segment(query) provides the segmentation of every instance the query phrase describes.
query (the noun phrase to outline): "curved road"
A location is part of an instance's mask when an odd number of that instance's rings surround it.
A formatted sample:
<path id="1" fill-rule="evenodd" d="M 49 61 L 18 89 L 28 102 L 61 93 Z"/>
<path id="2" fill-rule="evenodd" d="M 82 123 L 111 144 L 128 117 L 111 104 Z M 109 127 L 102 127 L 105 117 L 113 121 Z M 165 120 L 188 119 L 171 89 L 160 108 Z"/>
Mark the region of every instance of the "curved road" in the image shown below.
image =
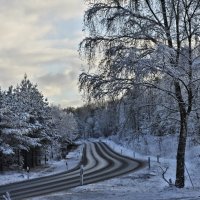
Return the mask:
<path id="1" fill-rule="evenodd" d="M 45 177 L 38 178 L 0 186 L 0 200 L 3 200 L 3 195 L 8 191 L 10 194 L 12 200 L 20 200 L 28 198 L 47 194 L 61 191 L 78 186 L 80 186 L 80 164 L 84 165 L 83 166 L 84 176 L 84 184 L 94 183 L 100 181 L 115 177 L 124 174 L 135 171 L 145 166 L 145 162 L 141 161 L 122 156 L 115 152 L 104 143 L 100 142 L 93 143 L 86 143 L 83 150 L 83 155 L 81 163 L 73 169 L 69 171 Z"/>

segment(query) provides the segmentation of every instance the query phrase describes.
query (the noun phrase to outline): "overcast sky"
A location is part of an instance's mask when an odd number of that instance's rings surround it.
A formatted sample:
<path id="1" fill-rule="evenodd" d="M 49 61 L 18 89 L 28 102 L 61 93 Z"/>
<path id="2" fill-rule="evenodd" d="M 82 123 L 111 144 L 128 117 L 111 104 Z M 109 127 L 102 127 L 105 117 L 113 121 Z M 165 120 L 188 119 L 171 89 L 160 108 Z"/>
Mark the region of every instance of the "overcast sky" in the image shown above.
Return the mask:
<path id="1" fill-rule="evenodd" d="M 81 66 L 82 62 L 79 57 L 77 50 L 78 50 L 78 45 L 83 38 L 82 27 L 84 8 L 84 4 L 83 0 L 0 0 L 0 84 L 3 89 L 7 89 L 11 85 L 15 85 L 14 86 L 22 80 L 25 73 L 27 74 L 29 79 L 34 83 L 37 83 L 39 89 L 49 100 L 55 104 L 59 104 L 63 107 L 70 106 L 77 106 L 82 105 L 81 97 L 78 91 L 77 82 L 78 84 L 78 76 L 81 71 Z"/>

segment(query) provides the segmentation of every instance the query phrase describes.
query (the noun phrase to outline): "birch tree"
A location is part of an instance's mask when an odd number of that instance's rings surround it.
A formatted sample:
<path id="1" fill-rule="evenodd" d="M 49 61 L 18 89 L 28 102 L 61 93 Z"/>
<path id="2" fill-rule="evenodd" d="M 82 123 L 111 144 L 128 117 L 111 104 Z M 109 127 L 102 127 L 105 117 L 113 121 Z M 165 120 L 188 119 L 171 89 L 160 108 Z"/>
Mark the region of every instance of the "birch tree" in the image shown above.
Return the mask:
<path id="1" fill-rule="evenodd" d="M 120 97 L 126 92 L 135 88 L 142 90 L 146 88 L 150 88 L 159 90 L 161 94 L 167 94 L 175 104 L 179 114 L 179 139 L 177 151 L 177 162 L 176 179 L 175 183 L 176 187 L 181 188 L 185 186 L 184 174 L 185 152 L 189 117 L 194 108 L 193 105 L 198 89 L 199 79 L 198 75 L 199 65 L 199 61 L 200 12 L 200 0 L 140 0 L 98 0 L 94 1 L 86 0 L 88 4 L 88 9 L 85 13 L 84 20 L 85 30 L 88 35 L 80 44 L 80 52 L 87 57 L 89 68 L 89 72 L 80 74 L 80 89 L 85 91 L 90 99 L 107 98 L 114 96 Z M 166 80 L 167 85 L 159 84 L 162 79 Z"/>

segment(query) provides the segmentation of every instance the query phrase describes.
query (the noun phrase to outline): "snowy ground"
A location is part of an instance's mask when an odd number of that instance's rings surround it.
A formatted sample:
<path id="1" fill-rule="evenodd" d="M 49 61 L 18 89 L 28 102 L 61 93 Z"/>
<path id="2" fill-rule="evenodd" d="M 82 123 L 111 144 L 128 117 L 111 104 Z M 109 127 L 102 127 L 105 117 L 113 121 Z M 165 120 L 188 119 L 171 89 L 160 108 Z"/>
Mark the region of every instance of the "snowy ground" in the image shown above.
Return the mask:
<path id="1" fill-rule="evenodd" d="M 64 160 L 56 161 L 50 160 L 47 164 L 40 167 L 34 169 L 30 169 L 29 176 L 30 179 L 39 177 L 46 176 L 57 173 L 62 172 L 67 170 L 66 161 L 66 160 L 62 159 Z M 0 173 L 0 185 L 1 185 L 18 181 L 28 180 L 28 173 L 27 175 L 26 171 L 22 171 L 16 172 L 11 171 L 7 172 L 4 172 Z M 67 156 L 68 169 L 71 169 L 75 167 L 80 161 L 81 155 L 80 151 L 81 152 L 82 147 L 80 146 L 74 151 L 69 153 Z"/>
<path id="2" fill-rule="evenodd" d="M 110 140 L 104 140 L 108 145 L 116 151 L 123 154 L 131 157 L 135 157 L 139 159 L 146 160 L 150 157 L 151 159 L 151 166 L 150 170 L 147 165 L 147 167 L 139 171 L 98 183 L 83 186 L 47 196 L 32 198 L 28 200 L 32 200 L 77 200 L 91 200 L 89 199 L 96 200 L 113 200 L 122 200 L 120 199 L 129 200 L 168 200 L 166 199 L 175 200 L 200 200 L 200 179 L 199 168 L 200 164 L 198 155 L 200 151 L 200 147 L 195 147 L 190 149 L 186 155 L 190 158 L 186 164 L 194 185 L 194 189 L 191 183 L 187 174 L 186 175 L 186 187 L 183 189 L 178 189 L 174 187 L 169 187 L 167 183 L 162 179 L 162 171 L 160 167 L 164 168 L 169 166 L 169 168 L 166 174 L 167 179 L 171 178 L 174 183 L 175 171 L 175 167 L 176 165 L 175 160 L 172 155 L 160 158 L 160 163 L 157 162 L 157 157 L 153 155 L 143 155 L 129 148 L 127 148 L 121 145 L 118 145 Z M 65 161 L 58 162 L 52 163 L 51 167 L 39 173 L 34 172 L 32 177 L 44 175 L 44 171 L 47 174 L 61 171 L 66 170 Z M 72 167 L 80 161 L 76 158 L 80 158 L 79 151 L 79 150 L 71 154 L 71 161 L 67 163 Z M 4 178 L 8 177 L 6 175 Z"/>

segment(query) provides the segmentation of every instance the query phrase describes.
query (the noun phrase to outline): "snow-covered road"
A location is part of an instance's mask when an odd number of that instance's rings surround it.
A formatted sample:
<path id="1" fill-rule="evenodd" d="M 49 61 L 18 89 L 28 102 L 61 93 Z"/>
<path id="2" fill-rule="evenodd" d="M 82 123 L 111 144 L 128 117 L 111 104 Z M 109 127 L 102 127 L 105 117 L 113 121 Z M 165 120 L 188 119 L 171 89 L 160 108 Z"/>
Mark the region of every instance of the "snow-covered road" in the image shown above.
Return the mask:
<path id="1" fill-rule="evenodd" d="M 23 199 L 27 198 L 56 192 L 65 190 L 69 188 L 75 187 L 80 185 L 80 165 L 83 164 L 84 178 L 84 184 L 94 183 L 95 182 L 105 180 L 117 176 L 131 172 L 135 171 L 141 168 L 146 164 L 143 162 L 138 160 L 134 160 L 127 157 L 122 156 L 110 149 L 105 143 L 96 142 L 94 143 L 86 143 L 86 144 L 83 150 L 83 155 L 81 163 L 75 168 L 69 171 L 53 175 L 46 177 L 38 178 L 26 181 L 5 185 L 0 187 L 0 199 L 2 199 L 2 195 L 8 191 L 10 193 L 12 200 Z"/>

